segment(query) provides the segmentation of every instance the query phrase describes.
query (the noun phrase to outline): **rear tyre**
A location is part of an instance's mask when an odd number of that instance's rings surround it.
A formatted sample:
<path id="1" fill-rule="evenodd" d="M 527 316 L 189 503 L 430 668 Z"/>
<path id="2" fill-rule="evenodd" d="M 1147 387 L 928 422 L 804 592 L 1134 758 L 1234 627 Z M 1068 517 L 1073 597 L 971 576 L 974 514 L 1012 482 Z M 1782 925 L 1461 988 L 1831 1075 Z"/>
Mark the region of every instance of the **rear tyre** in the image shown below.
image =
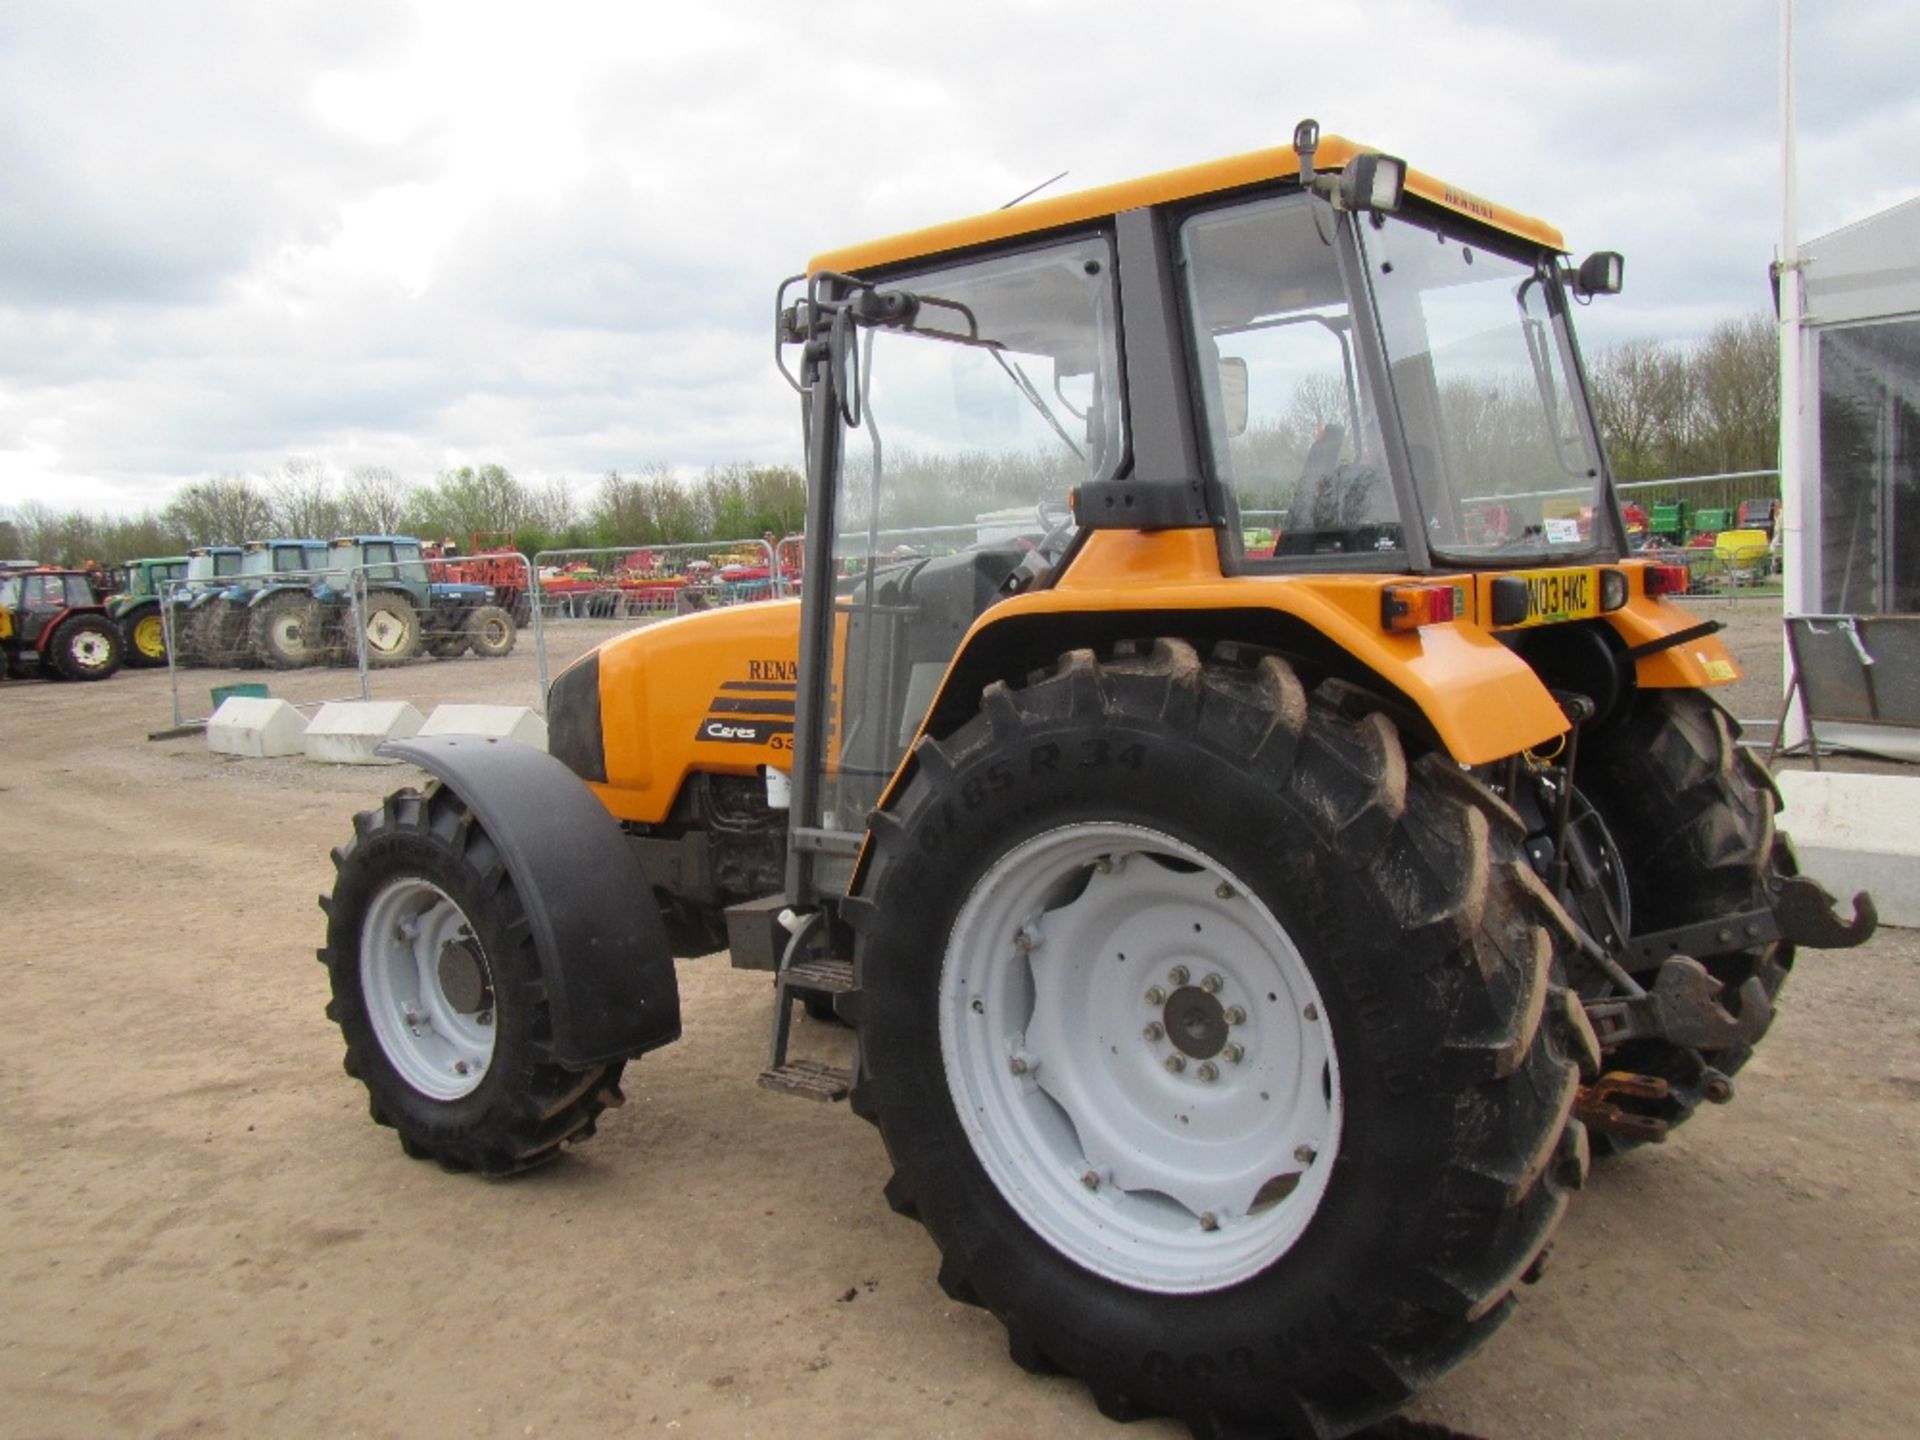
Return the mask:
<path id="1" fill-rule="evenodd" d="M 367 663 L 372 668 L 384 668 L 402 664 L 415 657 L 420 647 L 420 625 L 418 613 L 406 599 L 392 595 L 372 595 L 367 598 L 364 614 L 364 635 Z"/>
<path id="2" fill-rule="evenodd" d="M 512 617 L 507 610 L 497 606 L 478 606 L 467 619 L 465 628 L 468 641 L 474 653 L 483 658 L 501 658 L 510 654 L 514 647 L 516 632 Z"/>
<path id="3" fill-rule="evenodd" d="M 167 662 L 165 626 L 157 606 L 149 604 L 124 617 L 120 623 L 126 664 L 130 668 L 151 668 L 165 666 Z"/>
<path id="4" fill-rule="evenodd" d="M 1578 1083 L 1549 976 L 1568 922 L 1525 862 L 1519 818 L 1439 755 L 1409 761 L 1393 724 L 1332 681 L 1309 699 L 1286 663 L 1221 647 L 1206 664 L 1182 641 L 1100 662 L 1081 650 L 1023 689 L 989 686 L 981 714 L 943 741 L 925 741 L 894 807 L 872 817 L 868 869 L 846 915 L 855 925 L 862 1074 L 854 1108 L 877 1121 L 896 1169 L 888 1201 L 924 1223 L 942 1254 L 940 1280 L 950 1297 L 986 1306 L 1006 1325 L 1016 1360 L 1081 1376 L 1107 1415 L 1172 1414 L 1202 1433 L 1341 1435 L 1390 1411 L 1473 1350 L 1501 1322 L 1586 1170 L 1585 1130 L 1570 1118 Z"/>
<path id="5" fill-rule="evenodd" d="M 217 668 L 231 668 L 252 657 L 245 647 L 247 611 L 223 598 L 207 600 L 192 613 L 193 649 L 202 664 Z"/>
<path id="6" fill-rule="evenodd" d="M 253 619 L 253 644 L 256 657 L 267 667 L 279 670 L 292 670 L 312 665 L 320 658 L 324 647 L 320 638 L 321 623 L 316 606 L 309 594 L 297 591 L 284 591 L 269 598 L 261 604 Z"/>
<path id="7" fill-rule="evenodd" d="M 1635 933 L 1649 933 L 1766 906 L 1776 877 L 1797 872 L 1789 842 L 1774 829 L 1778 797 L 1764 768 L 1737 743 L 1739 726 L 1709 695 L 1694 690 L 1643 690 L 1622 720 L 1580 741 L 1579 790 L 1600 812 L 1622 860 Z M 1697 1052 L 1664 1042 L 1637 1041 L 1608 1054 L 1608 1066 L 1666 1078 L 1671 1090 L 1665 1102 L 1616 1102 L 1679 1125 L 1705 1100 L 1707 1067 L 1731 1077 L 1750 1060 L 1753 1045 Z M 1696 957 L 1728 988 L 1721 1001 L 1737 1009 L 1736 991 L 1749 977 L 1758 975 L 1770 998 L 1777 996 L 1794 961 L 1794 946 L 1783 941 Z M 1595 1148 L 1608 1152 L 1631 1148 L 1633 1143 L 1599 1136 Z"/>
<path id="8" fill-rule="evenodd" d="M 407 1155 L 491 1176 L 507 1175 L 552 1160 L 563 1143 L 591 1136 L 598 1113 L 617 1100 L 621 1063 L 575 1071 L 553 1063 L 546 989 L 530 923 L 498 848 L 452 791 L 433 786 L 424 794 L 408 789 L 391 794 L 380 809 L 356 816 L 354 839 L 333 854 L 337 880 L 321 904 L 328 918 L 327 943 L 318 956 L 329 972 L 333 997 L 326 1010 L 346 1042 L 345 1069 L 367 1087 L 373 1120 L 394 1128 Z"/>
<path id="9" fill-rule="evenodd" d="M 123 639 L 117 626 L 103 615 L 84 614 L 71 617 L 60 624 L 50 640 L 46 653 L 58 675 L 64 679 L 80 681 L 100 680 L 110 677 L 121 668 L 125 655 Z"/>

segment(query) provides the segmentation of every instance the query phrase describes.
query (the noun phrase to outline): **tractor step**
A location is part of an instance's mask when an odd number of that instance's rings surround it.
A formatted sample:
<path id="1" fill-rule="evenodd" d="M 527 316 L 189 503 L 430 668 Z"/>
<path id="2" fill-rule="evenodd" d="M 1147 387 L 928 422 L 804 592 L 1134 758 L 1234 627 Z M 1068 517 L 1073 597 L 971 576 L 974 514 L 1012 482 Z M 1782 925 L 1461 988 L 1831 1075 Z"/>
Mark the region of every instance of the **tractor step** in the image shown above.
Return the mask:
<path id="1" fill-rule="evenodd" d="M 794 963 L 782 972 L 782 978 L 787 989 L 822 995 L 844 994 L 854 988 L 853 964 L 850 960 L 830 958 L 815 958 Z"/>
<path id="2" fill-rule="evenodd" d="M 844 1098 L 852 1086 L 852 1075 L 849 1070 L 799 1058 L 763 1071 L 756 1081 L 761 1087 L 821 1102 L 831 1102 Z"/>

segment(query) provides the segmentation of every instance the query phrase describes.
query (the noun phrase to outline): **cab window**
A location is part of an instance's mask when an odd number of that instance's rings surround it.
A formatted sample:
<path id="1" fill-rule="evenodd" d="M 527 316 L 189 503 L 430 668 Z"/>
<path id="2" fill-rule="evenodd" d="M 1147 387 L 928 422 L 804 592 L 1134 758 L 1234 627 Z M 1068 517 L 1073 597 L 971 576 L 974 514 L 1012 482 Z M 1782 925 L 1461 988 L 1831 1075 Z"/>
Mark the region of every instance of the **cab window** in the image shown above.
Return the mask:
<path id="1" fill-rule="evenodd" d="M 1316 216 L 1307 197 L 1291 195 L 1193 215 L 1182 225 L 1181 236 L 1212 470 L 1238 520 L 1227 541 L 1240 558 L 1356 555 L 1373 562 L 1401 547 L 1400 518 L 1385 464 L 1379 421 L 1363 379 L 1330 216 Z"/>

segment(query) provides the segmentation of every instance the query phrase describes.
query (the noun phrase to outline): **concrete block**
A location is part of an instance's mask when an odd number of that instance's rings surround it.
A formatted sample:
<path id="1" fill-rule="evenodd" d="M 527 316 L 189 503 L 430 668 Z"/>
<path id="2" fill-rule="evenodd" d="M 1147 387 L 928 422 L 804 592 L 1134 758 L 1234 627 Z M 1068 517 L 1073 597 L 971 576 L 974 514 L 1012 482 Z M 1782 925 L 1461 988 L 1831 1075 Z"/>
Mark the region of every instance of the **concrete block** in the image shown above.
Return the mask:
<path id="1" fill-rule="evenodd" d="M 209 752 L 251 758 L 277 757 L 302 754 L 307 720 L 287 700 L 232 696 L 223 701 L 207 722 L 206 735 Z"/>
<path id="2" fill-rule="evenodd" d="M 1920 929 L 1920 832 L 1911 818 L 1920 812 L 1920 778 L 1893 775 L 1790 771 L 1775 776 L 1784 803 L 1779 824 L 1793 839 L 1801 868 L 1844 900 L 1860 889 L 1872 893 L 1883 924 Z"/>
<path id="3" fill-rule="evenodd" d="M 418 731 L 420 736 L 459 735 L 512 740 L 543 751 L 548 748 L 548 732 L 544 719 L 526 706 L 471 704 L 442 704 L 435 709 Z"/>
<path id="4" fill-rule="evenodd" d="M 327 763 L 381 765 L 399 763 L 376 754 L 377 745 L 389 739 L 408 738 L 418 733 L 424 720 L 419 711 L 406 702 L 335 702 L 324 705 L 314 716 L 305 733 L 305 753 L 309 760 Z"/>

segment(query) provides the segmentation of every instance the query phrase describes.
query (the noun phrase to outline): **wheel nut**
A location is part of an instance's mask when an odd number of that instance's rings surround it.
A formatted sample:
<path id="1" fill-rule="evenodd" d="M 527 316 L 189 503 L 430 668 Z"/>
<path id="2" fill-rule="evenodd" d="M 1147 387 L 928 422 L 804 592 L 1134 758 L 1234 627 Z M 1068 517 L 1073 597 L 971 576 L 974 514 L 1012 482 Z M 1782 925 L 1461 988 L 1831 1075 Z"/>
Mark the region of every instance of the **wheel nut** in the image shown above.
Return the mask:
<path id="1" fill-rule="evenodd" d="M 1222 979 L 1218 974 L 1210 973 L 1201 981 L 1201 988 L 1209 994 L 1219 993 L 1223 985 Z"/>
<path id="2" fill-rule="evenodd" d="M 1299 1164 L 1310 1165 L 1316 1159 L 1317 1153 L 1313 1146 L 1303 1144 L 1297 1147 L 1294 1152 L 1294 1157 Z"/>
<path id="3" fill-rule="evenodd" d="M 1191 975 L 1186 967 L 1177 965 L 1169 971 L 1169 982 L 1176 987 L 1186 985 Z"/>
<path id="4" fill-rule="evenodd" d="M 455 1062 L 453 1068 L 456 1073 L 462 1075 L 467 1075 L 470 1071 L 470 1064 L 465 1060 L 460 1060 Z"/>
<path id="5" fill-rule="evenodd" d="M 1235 893 L 1231 885 L 1226 882 L 1222 882 L 1216 886 L 1215 894 L 1218 899 L 1231 899 Z"/>
<path id="6" fill-rule="evenodd" d="M 476 1023 L 483 1025 L 488 1025 L 492 1023 L 492 1012 L 489 1010 L 481 1010 L 476 1017 Z"/>
<path id="7" fill-rule="evenodd" d="M 1034 948 L 1032 937 L 1025 929 L 1016 932 L 1013 940 L 1014 948 L 1021 953 L 1028 953 Z"/>
<path id="8" fill-rule="evenodd" d="M 1237 1064 L 1241 1062 L 1244 1057 L 1244 1048 L 1238 1044 L 1230 1042 L 1224 1046 L 1222 1052 L 1225 1058 L 1231 1063 Z"/>
<path id="9" fill-rule="evenodd" d="M 1186 1063 L 1183 1056 L 1176 1054 L 1167 1057 L 1164 1063 L 1167 1070 L 1171 1073 L 1177 1074 L 1184 1071 Z"/>
<path id="10" fill-rule="evenodd" d="M 1153 1022 L 1145 1026 L 1142 1033 L 1144 1038 L 1150 1042 L 1157 1042 L 1163 1038 L 1164 1032 L 1163 1027 L 1157 1022 Z"/>
<path id="11" fill-rule="evenodd" d="M 1204 1231 L 1216 1231 L 1220 1225 L 1214 1212 L 1208 1211 L 1201 1214 L 1199 1218 L 1200 1228 Z"/>
<path id="12" fill-rule="evenodd" d="M 1234 1005 L 1226 1008 L 1225 1014 L 1229 1024 L 1237 1026 L 1243 1024 L 1246 1019 L 1246 1011 L 1242 1006 Z"/>
<path id="13" fill-rule="evenodd" d="M 1025 1058 L 1016 1056 L 1010 1060 L 1010 1072 L 1016 1076 L 1025 1076 L 1029 1071 L 1029 1064 Z"/>
<path id="14" fill-rule="evenodd" d="M 1096 1171 L 1088 1170 L 1081 1177 L 1082 1184 L 1091 1191 L 1099 1189 L 1100 1178 Z"/>
<path id="15" fill-rule="evenodd" d="M 1320 1019 L 1319 1012 L 1316 1005 L 1310 1003 L 1303 1009 L 1303 1017 L 1310 1022 L 1317 1021 Z"/>
<path id="16" fill-rule="evenodd" d="M 1094 869 L 1101 874 L 1111 874 L 1114 869 L 1114 863 L 1110 857 L 1103 856 L 1095 862 Z"/>
<path id="17" fill-rule="evenodd" d="M 1153 986 L 1148 989 L 1145 995 L 1145 1001 L 1148 1005 L 1155 1006 L 1161 1005 L 1165 1002 L 1166 994 L 1164 990 L 1157 986 Z"/>
<path id="18" fill-rule="evenodd" d="M 1218 1077 L 1218 1069 L 1211 1061 L 1201 1063 L 1196 1073 L 1203 1082 L 1214 1082 Z"/>

